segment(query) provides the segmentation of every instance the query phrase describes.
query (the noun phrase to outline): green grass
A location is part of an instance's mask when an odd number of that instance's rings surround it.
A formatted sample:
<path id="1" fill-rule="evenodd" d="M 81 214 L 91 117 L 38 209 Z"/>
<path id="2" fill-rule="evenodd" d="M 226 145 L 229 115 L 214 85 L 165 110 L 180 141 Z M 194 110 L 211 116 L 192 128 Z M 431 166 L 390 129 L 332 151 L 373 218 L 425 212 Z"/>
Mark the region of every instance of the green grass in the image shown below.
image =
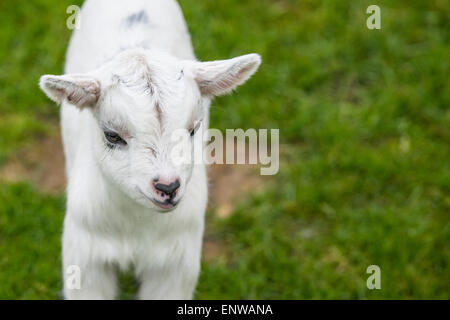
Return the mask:
<path id="1" fill-rule="evenodd" d="M 58 299 L 61 286 L 60 275 L 60 234 L 62 226 L 64 204 L 61 200 L 39 194 L 27 185 L 0 185 L 0 201 L 1 205 L 0 226 L 0 298 L 5 299 Z"/>
<path id="2" fill-rule="evenodd" d="M 198 58 L 203 60 L 227 58 L 250 52 L 260 52 L 264 61 L 260 71 L 234 95 L 217 99 L 211 112 L 211 126 L 219 128 L 280 128 L 281 143 L 290 146 L 283 149 L 279 174 L 268 179 L 262 190 L 242 199 L 231 217 L 223 220 L 208 211 L 206 236 L 220 243 L 225 252 L 218 261 L 204 262 L 196 296 L 200 299 L 240 298 L 245 299 L 307 299 L 311 298 L 392 299 L 450 298 L 450 115 L 449 8 L 446 1 L 377 1 L 381 8 L 382 30 L 368 30 L 365 25 L 367 7 L 372 1 L 219 0 L 215 1 L 181 0 Z M 34 0 L 16 4 L 9 0 L 0 3 L 0 162 L 53 126 L 59 110 L 38 91 L 37 80 L 42 73 L 60 73 L 70 32 L 65 28 L 65 8 L 76 1 Z M 0 298 L 58 298 L 60 289 L 59 239 L 64 206 L 62 198 L 51 198 L 26 185 L 0 184 Z M 382 275 L 382 290 L 366 289 L 366 268 L 372 264 L 380 265 Z"/>

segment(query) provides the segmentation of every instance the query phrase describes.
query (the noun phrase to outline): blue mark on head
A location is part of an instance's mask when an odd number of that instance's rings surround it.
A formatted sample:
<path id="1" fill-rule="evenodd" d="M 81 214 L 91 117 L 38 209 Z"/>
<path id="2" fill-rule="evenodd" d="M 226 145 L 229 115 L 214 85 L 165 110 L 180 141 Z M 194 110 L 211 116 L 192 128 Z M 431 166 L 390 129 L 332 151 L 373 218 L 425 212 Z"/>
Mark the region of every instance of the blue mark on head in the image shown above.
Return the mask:
<path id="1" fill-rule="evenodd" d="M 139 24 L 149 24 L 149 18 L 147 14 L 144 10 L 141 10 L 125 18 L 125 23 L 127 27 L 132 27 Z"/>

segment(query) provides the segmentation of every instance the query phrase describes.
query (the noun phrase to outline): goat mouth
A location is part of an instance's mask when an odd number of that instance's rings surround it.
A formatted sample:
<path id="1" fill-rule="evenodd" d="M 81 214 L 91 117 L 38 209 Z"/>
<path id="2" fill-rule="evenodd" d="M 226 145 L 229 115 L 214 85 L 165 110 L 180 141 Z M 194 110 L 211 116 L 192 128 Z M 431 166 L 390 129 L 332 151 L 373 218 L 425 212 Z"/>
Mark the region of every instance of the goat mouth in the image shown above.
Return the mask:
<path id="1" fill-rule="evenodd" d="M 157 206 L 162 209 L 167 210 L 173 209 L 178 205 L 179 201 L 173 201 L 169 199 L 163 202 L 157 200 L 153 198 L 151 198 L 151 201 Z"/>
<path id="2" fill-rule="evenodd" d="M 173 209 L 177 206 L 180 201 L 180 199 L 176 200 L 178 201 L 174 201 L 174 200 L 169 198 L 162 202 L 163 201 L 158 201 L 158 200 L 152 197 L 146 195 L 140 188 L 136 188 L 141 195 L 146 199 L 149 200 L 156 206 L 163 211 L 169 211 Z"/>

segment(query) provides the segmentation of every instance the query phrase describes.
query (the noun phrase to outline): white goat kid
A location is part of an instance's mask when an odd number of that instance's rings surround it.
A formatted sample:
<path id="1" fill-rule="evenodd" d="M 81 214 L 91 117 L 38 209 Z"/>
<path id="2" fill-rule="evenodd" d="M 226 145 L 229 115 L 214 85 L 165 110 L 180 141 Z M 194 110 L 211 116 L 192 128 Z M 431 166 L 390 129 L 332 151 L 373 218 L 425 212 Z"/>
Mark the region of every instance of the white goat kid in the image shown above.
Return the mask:
<path id="1" fill-rule="evenodd" d="M 207 181 L 204 164 L 174 164 L 170 156 L 174 143 L 170 137 L 175 130 L 183 129 L 193 135 L 200 122 L 207 129 L 209 108 L 212 97 L 230 92 L 249 78 L 257 69 L 261 61 L 256 53 L 228 60 L 205 62 L 196 61 L 182 12 L 174 0 L 129 0 L 125 1 L 87 0 L 81 11 L 81 28 L 74 31 L 68 51 L 65 72 L 63 76 L 45 75 L 41 77 L 40 88 L 54 101 L 61 104 L 61 122 L 68 180 L 67 205 L 63 236 L 63 258 L 64 294 L 67 299 L 112 299 L 117 297 L 117 285 L 116 272 L 132 266 L 140 282 L 139 299 L 192 299 L 200 268 L 201 247 L 207 196 Z M 81 272 L 80 287 L 72 286 L 67 271 L 72 266 L 77 266 Z M 187 149 L 192 148 L 192 140 L 186 139 Z"/>

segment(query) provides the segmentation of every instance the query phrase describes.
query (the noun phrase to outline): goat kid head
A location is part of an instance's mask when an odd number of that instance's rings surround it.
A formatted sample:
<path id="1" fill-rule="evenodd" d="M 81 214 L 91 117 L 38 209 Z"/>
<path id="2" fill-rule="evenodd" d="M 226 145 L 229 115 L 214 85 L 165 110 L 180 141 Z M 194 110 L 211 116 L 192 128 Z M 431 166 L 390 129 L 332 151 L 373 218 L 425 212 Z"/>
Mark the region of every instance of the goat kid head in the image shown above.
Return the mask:
<path id="1" fill-rule="evenodd" d="M 243 83 L 255 73 L 262 61 L 258 54 L 250 54 L 227 60 L 203 62 L 180 60 L 166 54 L 138 49 L 123 52 L 97 69 L 84 74 L 45 75 L 40 78 L 40 86 L 50 99 L 58 103 L 66 102 L 75 106 L 83 112 L 93 113 L 94 125 L 81 125 L 77 127 L 88 130 L 94 158 L 104 177 L 117 186 L 132 199 L 147 207 L 165 211 L 175 208 L 182 198 L 193 169 L 193 161 L 180 164 L 173 161 L 171 151 L 175 145 L 186 144 L 180 150 L 192 151 L 193 145 L 192 138 L 203 121 L 203 128 L 207 127 L 210 101 L 213 97 L 228 93 Z M 188 137 L 181 142 L 173 140 L 173 133 L 184 131 Z"/>

